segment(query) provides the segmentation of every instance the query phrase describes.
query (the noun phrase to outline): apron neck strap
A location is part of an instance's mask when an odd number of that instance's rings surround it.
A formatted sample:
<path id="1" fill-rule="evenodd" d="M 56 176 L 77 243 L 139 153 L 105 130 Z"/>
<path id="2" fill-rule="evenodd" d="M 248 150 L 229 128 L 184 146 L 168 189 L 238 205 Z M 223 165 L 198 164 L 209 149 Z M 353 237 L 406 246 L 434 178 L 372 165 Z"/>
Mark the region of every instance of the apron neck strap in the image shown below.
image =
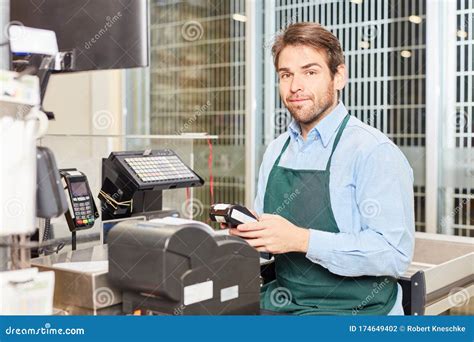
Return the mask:
<path id="1" fill-rule="evenodd" d="M 342 134 L 350 118 L 350 114 L 347 114 L 344 119 L 337 133 L 328 162 L 326 168 L 327 172 L 330 168 L 331 162 L 333 154 L 338 144 Z M 281 151 L 274 164 L 274 166 L 278 166 L 280 161 L 281 157 L 286 150 L 290 142 L 290 137 L 288 137 Z"/>
<path id="2" fill-rule="evenodd" d="M 281 151 L 274 164 L 274 166 L 278 166 L 280 161 L 281 157 L 287 148 L 290 142 L 290 138 L 289 136 L 285 143 Z"/>
<path id="3" fill-rule="evenodd" d="M 329 171 L 331 164 L 332 158 L 335 150 L 339 142 L 343 132 L 350 118 L 350 114 L 347 114 L 344 119 L 339 129 L 335 138 L 330 156 L 328 162 L 327 161 L 326 171 Z"/>

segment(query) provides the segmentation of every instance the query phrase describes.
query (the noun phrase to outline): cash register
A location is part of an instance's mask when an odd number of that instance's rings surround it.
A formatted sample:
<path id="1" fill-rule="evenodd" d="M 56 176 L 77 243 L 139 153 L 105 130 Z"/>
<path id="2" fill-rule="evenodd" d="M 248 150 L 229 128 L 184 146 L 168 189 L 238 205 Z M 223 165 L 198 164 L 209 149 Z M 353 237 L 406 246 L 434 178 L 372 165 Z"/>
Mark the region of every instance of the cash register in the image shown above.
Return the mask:
<path id="1" fill-rule="evenodd" d="M 126 315 L 138 312 L 142 314 L 190 315 L 259 314 L 260 270 L 259 253 L 241 238 L 218 233 L 205 223 L 162 215 L 162 190 L 204 185 L 204 180 L 190 168 L 170 149 L 111 153 L 108 158 L 103 160 L 102 187 L 99 197 L 102 202 L 102 219 L 106 222 L 115 221 L 114 227 L 107 232 L 107 244 L 109 267 L 107 278 L 111 285 L 122 292 L 122 310 Z"/>
<path id="2" fill-rule="evenodd" d="M 190 168 L 170 149 L 157 150 L 113 152 L 107 158 L 102 160 L 102 188 L 99 195 L 102 205 L 102 220 L 104 221 L 135 216 L 155 217 L 153 215 L 163 216 L 162 209 L 162 190 L 203 186 L 204 180 Z"/>
<path id="3" fill-rule="evenodd" d="M 169 216 L 158 218 L 162 212 L 162 192 L 171 189 L 203 185 L 204 181 L 170 149 L 157 150 L 113 152 L 103 161 L 102 186 L 100 193 L 102 218 L 105 224 L 112 222 L 113 226 L 107 233 L 106 244 L 78 251 L 61 259 L 59 255 L 48 256 L 43 260 L 36 260 L 37 267 L 46 270 L 54 270 L 59 280 L 55 290 L 55 306 L 76 313 L 132 314 L 161 315 L 256 315 L 260 313 L 260 270 L 259 253 L 244 240 L 238 237 L 226 235 L 215 231 L 205 223 Z M 89 272 L 81 265 L 89 263 L 93 265 L 100 265 L 100 269 Z M 104 288 L 110 300 L 101 301 Z M 66 261 L 72 261 L 71 266 L 64 265 Z"/>

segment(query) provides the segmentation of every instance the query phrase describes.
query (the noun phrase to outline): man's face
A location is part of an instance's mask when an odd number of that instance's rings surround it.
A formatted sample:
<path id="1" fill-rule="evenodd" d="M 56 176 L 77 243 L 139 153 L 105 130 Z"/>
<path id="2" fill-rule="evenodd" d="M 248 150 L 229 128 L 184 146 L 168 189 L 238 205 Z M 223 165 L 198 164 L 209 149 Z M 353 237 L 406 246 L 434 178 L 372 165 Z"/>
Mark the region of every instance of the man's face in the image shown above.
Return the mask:
<path id="1" fill-rule="evenodd" d="M 279 84 L 280 95 L 284 103 L 296 121 L 305 125 L 309 125 L 317 121 L 321 114 L 325 114 L 332 106 L 336 104 L 337 98 L 336 94 L 338 89 L 342 89 L 344 84 L 341 85 L 339 72 L 338 71 L 336 83 L 331 74 L 325 56 L 317 50 L 311 47 L 303 46 L 287 46 L 281 52 L 279 56 L 278 66 Z"/>

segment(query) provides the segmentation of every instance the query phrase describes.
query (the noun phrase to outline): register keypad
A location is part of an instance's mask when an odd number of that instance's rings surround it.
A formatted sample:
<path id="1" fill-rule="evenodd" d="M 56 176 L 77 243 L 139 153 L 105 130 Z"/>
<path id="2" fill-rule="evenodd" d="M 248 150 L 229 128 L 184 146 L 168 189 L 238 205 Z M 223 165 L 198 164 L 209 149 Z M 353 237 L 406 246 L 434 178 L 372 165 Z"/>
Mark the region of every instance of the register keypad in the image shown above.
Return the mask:
<path id="1" fill-rule="evenodd" d="M 193 173 L 189 170 L 177 156 L 172 155 L 168 156 L 156 156 L 132 158 L 125 158 L 125 161 L 139 178 L 143 182 L 156 182 L 172 180 L 190 180 L 197 179 Z"/>

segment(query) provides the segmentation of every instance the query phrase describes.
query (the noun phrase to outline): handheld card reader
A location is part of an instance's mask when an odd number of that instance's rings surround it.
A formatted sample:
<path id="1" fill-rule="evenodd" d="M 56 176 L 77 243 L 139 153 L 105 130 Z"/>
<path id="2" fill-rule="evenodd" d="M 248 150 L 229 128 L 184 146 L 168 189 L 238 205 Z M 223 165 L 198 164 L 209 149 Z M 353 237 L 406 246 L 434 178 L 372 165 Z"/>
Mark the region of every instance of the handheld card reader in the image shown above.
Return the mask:
<path id="1" fill-rule="evenodd" d="M 253 215 L 249 209 L 243 206 L 236 204 L 225 204 L 219 203 L 211 206 L 209 214 L 211 221 L 227 224 L 230 228 L 236 228 L 240 224 L 252 222 L 258 222 L 257 218 Z M 270 260 L 272 257 L 272 253 L 259 253 L 262 258 Z"/>
<path id="2" fill-rule="evenodd" d="M 65 214 L 68 225 L 71 232 L 92 228 L 98 216 L 99 216 L 93 198 L 86 175 L 76 169 L 60 169 L 60 174 L 63 180 L 63 185 L 68 194 L 70 206 L 69 210 Z"/>
<path id="3" fill-rule="evenodd" d="M 71 242 L 72 250 L 76 250 L 76 232 L 79 230 L 89 229 L 93 227 L 96 220 L 99 216 L 86 175 L 74 168 L 69 169 L 63 169 L 59 170 L 64 188 L 68 194 L 69 202 L 68 209 L 65 213 L 66 220 L 71 233 L 72 242 Z"/>
<path id="4" fill-rule="evenodd" d="M 256 217 L 245 207 L 240 205 L 222 204 L 215 204 L 211 206 L 209 215 L 211 220 L 215 222 L 224 223 L 228 225 L 232 228 L 236 228 L 239 224 L 253 222 L 257 222 Z"/>

